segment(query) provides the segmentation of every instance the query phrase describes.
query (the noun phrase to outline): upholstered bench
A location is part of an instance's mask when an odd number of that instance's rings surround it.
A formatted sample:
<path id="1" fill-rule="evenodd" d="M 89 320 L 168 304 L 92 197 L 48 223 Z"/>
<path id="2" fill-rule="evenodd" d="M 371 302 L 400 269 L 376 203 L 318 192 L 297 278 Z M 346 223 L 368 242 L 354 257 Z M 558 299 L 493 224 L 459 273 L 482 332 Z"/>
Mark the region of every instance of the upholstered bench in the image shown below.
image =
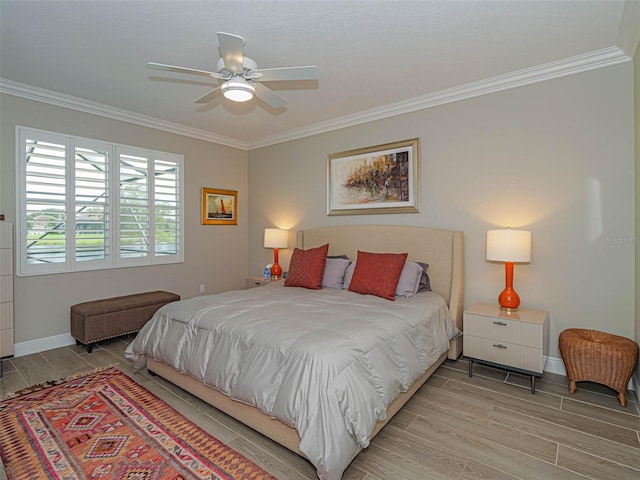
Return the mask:
<path id="1" fill-rule="evenodd" d="M 561 332 L 559 338 L 559 348 L 566 367 L 570 393 L 574 393 L 577 388 L 576 382 L 583 381 L 590 381 L 603 384 L 618 392 L 618 399 L 621 406 L 625 407 L 627 402 L 626 393 L 629 381 L 634 372 L 638 357 L 638 346 L 632 339 L 594 330 L 572 328 Z"/>
<path id="2" fill-rule="evenodd" d="M 70 316 L 71 326 L 71 334 L 76 340 L 77 345 L 83 344 L 87 346 L 87 352 L 91 353 L 93 344 L 98 341 L 139 331 L 159 308 L 169 303 L 180 299 L 179 295 L 164 291 L 154 291 L 85 302 L 71 306 Z"/>

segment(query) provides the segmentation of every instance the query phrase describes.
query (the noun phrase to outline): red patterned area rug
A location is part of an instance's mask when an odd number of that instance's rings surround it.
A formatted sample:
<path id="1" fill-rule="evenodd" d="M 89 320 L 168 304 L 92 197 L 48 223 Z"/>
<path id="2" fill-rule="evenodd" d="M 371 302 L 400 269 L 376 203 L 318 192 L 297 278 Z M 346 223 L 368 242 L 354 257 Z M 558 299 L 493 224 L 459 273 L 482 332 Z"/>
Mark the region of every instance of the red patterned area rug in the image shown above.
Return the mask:
<path id="1" fill-rule="evenodd" d="M 115 367 L 104 370 L 23 390 L 0 402 L 0 457 L 5 467 L 8 479 L 65 479 L 169 480 L 205 479 L 209 480 L 276 479 L 249 460 L 207 433 Z"/>

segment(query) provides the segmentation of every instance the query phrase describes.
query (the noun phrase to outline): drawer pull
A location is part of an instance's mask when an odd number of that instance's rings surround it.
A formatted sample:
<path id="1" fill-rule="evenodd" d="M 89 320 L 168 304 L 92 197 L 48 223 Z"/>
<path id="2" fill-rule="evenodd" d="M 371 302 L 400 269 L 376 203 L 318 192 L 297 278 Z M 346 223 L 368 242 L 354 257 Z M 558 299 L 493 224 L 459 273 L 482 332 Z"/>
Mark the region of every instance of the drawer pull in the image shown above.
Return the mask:
<path id="1" fill-rule="evenodd" d="M 501 349 L 507 349 L 507 347 L 501 344 L 493 344 L 493 348 L 494 347 Z"/>
<path id="2" fill-rule="evenodd" d="M 506 326 L 507 324 L 507 323 L 500 321 L 494 321 L 493 323 L 496 325 L 502 326 Z"/>

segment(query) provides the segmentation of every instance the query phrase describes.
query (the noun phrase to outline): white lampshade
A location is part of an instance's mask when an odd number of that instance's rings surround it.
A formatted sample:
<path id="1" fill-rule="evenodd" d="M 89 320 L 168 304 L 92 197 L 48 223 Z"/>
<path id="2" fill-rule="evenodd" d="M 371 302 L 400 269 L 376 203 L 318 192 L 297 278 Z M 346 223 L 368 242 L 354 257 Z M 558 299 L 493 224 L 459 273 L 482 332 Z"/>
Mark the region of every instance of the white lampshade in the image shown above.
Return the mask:
<path id="1" fill-rule="evenodd" d="M 288 244 L 288 230 L 285 230 L 273 228 L 266 228 L 264 235 L 264 248 L 287 248 Z"/>
<path id="2" fill-rule="evenodd" d="M 490 261 L 498 261 L 520 263 L 527 263 L 531 261 L 531 231 L 515 230 L 508 228 L 507 229 L 489 230 L 486 235 L 486 259 Z"/>
<path id="3" fill-rule="evenodd" d="M 237 102 L 245 102 L 252 99 L 255 93 L 255 87 L 251 84 L 241 77 L 234 77 L 221 85 L 222 92 L 225 98 Z"/>

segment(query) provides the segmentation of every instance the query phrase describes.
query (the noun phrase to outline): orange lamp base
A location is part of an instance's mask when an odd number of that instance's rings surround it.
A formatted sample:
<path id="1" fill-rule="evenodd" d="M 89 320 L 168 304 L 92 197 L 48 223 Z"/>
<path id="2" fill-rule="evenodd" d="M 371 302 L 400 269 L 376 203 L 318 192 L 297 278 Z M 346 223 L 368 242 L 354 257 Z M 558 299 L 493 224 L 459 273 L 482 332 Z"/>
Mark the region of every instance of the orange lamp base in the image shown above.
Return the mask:
<path id="1" fill-rule="evenodd" d="M 271 278 L 274 280 L 279 280 L 282 275 L 282 269 L 278 263 L 278 248 L 274 248 L 274 263 L 271 268 Z"/>
<path id="2" fill-rule="evenodd" d="M 508 312 L 513 312 L 518 310 L 520 303 L 520 298 L 513 288 L 513 276 L 514 262 L 505 262 L 506 287 L 501 293 L 498 298 L 501 310 Z"/>

